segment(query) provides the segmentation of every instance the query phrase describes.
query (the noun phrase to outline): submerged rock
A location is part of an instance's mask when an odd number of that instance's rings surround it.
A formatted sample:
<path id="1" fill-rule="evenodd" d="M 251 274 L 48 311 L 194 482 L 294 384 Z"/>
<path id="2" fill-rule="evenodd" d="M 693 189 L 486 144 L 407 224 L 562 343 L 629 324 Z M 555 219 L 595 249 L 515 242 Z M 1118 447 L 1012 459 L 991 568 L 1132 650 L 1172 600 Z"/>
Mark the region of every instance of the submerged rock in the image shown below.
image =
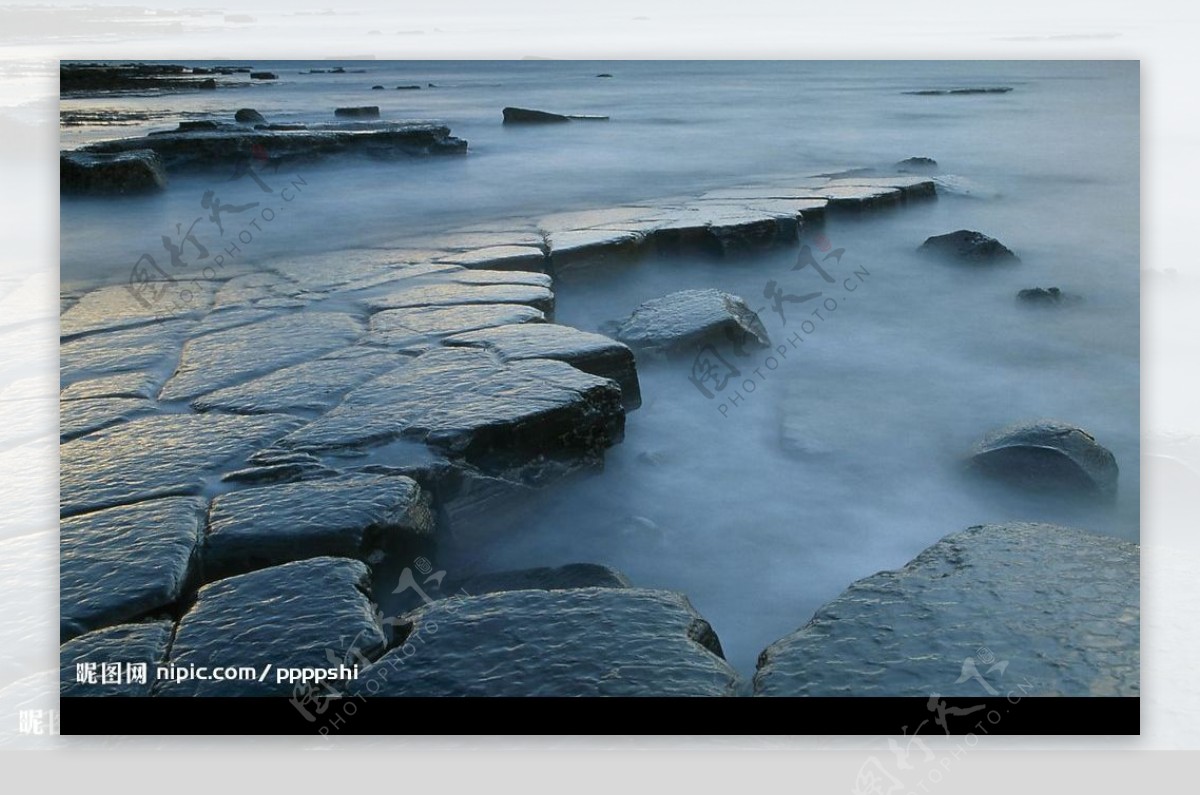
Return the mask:
<path id="1" fill-rule="evenodd" d="M 466 596 L 476 596 L 497 592 L 527 590 L 564 590 L 582 588 L 627 588 L 632 587 L 627 577 L 614 569 L 604 565 L 585 563 L 576 563 L 553 568 L 546 567 L 478 574 L 449 585 L 448 591 Z"/>
<path id="2" fill-rule="evenodd" d="M 627 411 L 635 409 L 641 405 L 640 388 L 633 354 L 628 346 L 602 335 L 581 331 L 571 327 L 545 323 L 524 323 L 489 328 L 457 335 L 446 339 L 446 344 L 479 347 L 494 351 L 505 363 L 531 359 L 551 359 L 565 362 L 585 372 L 615 381 L 621 388 L 623 405 Z"/>
<path id="3" fill-rule="evenodd" d="M 256 123 L 266 124 L 267 120 L 263 115 L 256 110 L 251 108 L 242 108 L 235 112 L 235 121 L 242 124 L 258 124 Z"/>
<path id="4" fill-rule="evenodd" d="M 429 536 L 435 528 L 429 497 L 412 478 L 354 473 L 341 476 L 242 490 L 218 496 L 212 503 L 202 550 L 203 577 L 210 580 L 302 559 L 324 556 L 365 558 L 375 550 L 394 551 L 414 536 Z"/>
<path id="5" fill-rule="evenodd" d="M 571 121 L 568 117 L 564 115 L 537 110 L 512 107 L 504 107 L 503 112 L 503 123 L 509 124 L 516 123 L 559 123 Z"/>
<path id="6" fill-rule="evenodd" d="M 921 156 L 907 158 L 896 163 L 896 167 L 902 171 L 926 171 L 938 168 L 938 162 L 932 158 Z"/>
<path id="7" fill-rule="evenodd" d="M 64 195 L 122 195 L 143 193 L 164 190 L 167 184 L 167 178 L 162 159 L 150 148 L 110 154 L 93 153 L 78 151 L 65 151 L 60 154 L 60 192 Z"/>
<path id="8" fill-rule="evenodd" d="M 206 500 L 178 497 L 148 501 L 98 511 L 61 520 L 60 571 L 61 638 L 66 639 L 97 628 L 130 620 L 176 603 L 185 589 L 202 532 Z"/>
<path id="9" fill-rule="evenodd" d="M 250 72 L 250 79 L 255 80 L 274 80 L 278 79 L 276 74 L 269 72 L 262 71 L 258 72 Z"/>
<path id="10" fill-rule="evenodd" d="M 819 609 L 807 625 L 768 647 L 759 657 L 753 692 L 762 696 L 947 696 L 984 697 L 988 695 L 1136 696 L 1139 692 L 1139 546 L 1114 539 L 1053 525 L 1019 523 L 973 527 L 942 539 L 899 570 L 879 573 L 855 583 L 836 599 Z M 952 716 L 947 731 L 956 729 Z"/>
<path id="11" fill-rule="evenodd" d="M 82 696 L 150 696 L 156 680 L 156 666 L 164 664 L 173 629 L 172 621 L 155 621 L 146 623 L 124 624 L 90 632 L 65 643 L 60 647 L 60 695 L 69 697 Z M 121 676 L 119 681 L 104 681 L 100 675 L 105 663 L 119 665 Z M 128 678 L 128 665 L 146 665 L 144 681 L 138 681 L 142 677 Z M 86 681 L 87 672 L 90 668 L 95 675 L 95 682 Z M 85 680 L 80 682 L 81 668 L 84 673 Z"/>
<path id="12" fill-rule="evenodd" d="M 682 595 L 670 592 L 625 588 L 585 588 L 564 591 L 524 590 L 439 600 L 404 617 L 412 626 L 404 642 L 364 670 L 352 687 L 351 693 L 394 696 L 734 696 L 739 677 L 723 659 L 715 632 Z"/>
<path id="13" fill-rule="evenodd" d="M 378 106 L 360 106 L 356 107 L 340 107 L 335 109 L 335 116 L 339 117 L 356 118 L 376 119 L 380 118 L 380 110 Z"/>
<path id="14" fill-rule="evenodd" d="M 968 87 L 964 88 L 942 89 L 928 89 L 902 92 L 909 95 L 928 96 L 959 95 L 996 94 L 1007 93 L 1013 91 L 1012 87 Z"/>
<path id="15" fill-rule="evenodd" d="M 1115 495 L 1118 476 L 1118 467 L 1114 456 L 1088 433 L 1080 428 L 1060 422 L 1043 420 L 1016 424 L 991 433 L 976 445 L 971 454 L 971 466 L 978 471 L 1020 487 L 1042 491 L 1070 491 Z"/>
<path id="16" fill-rule="evenodd" d="M 1042 288 L 1041 287 L 1021 289 L 1017 294 L 1017 300 L 1027 305 L 1040 306 L 1053 306 L 1077 302 L 1080 297 L 1063 293 L 1061 289 L 1057 287 Z"/>
<path id="17" fill-rule="evenodd" d="M 200 588 L 195 604 L 180 620 L 168 661 L 176 667 L 201 666 L 254 666 L 257 672 L 280 666 L 325 668 L 362 665 L 378 656 L 385 646 L 385 635 L 370 598 L 370 573 L 362 562 L 340 558 L 322 557 L 282 565 L 220 580 Z M 262 681 L 160 680 L 153 691 L 156 696 L 291 696 L 298 691 L 297 684 L 278 683 L 273 672 Z"/>
<path id="18" fill-rule="evenodd" d="M 541 359 L 501 362 L 490 352 L 466 347 L 433 349 L 416 357 L 405 366 L 370 381 L 351 391 L 336 408 L 280 441 L 283 446 L 300 451 L 355 449 L 404 438 L 440 449 L 448 455 L 492 472 L 552 459 L 596 461 L 604 449 L 623 438 L 624 420 L 620 388 L 613 381 L 583 372 L 563 362 Z"/>
<path id="19" fill-rule="evenodd" d="M 636 350 L 654 353 L 670 353 L 681 352 L 711 340 L 743 342 L 758 347 L 769 347 L 770 341 L 762 322 L 740 297 L 713 289 L 681 291 L 642 303 L 629 318 L 612 329 L 615 337 Z"/>
<path id="20" fill-rule="evenodd" d="M 917 250 L 924 253 L 961 261 L 980 263 L 1017 262 L 1019 258 L 1010 250 L 995 239 L 976 231 L 960 230 L 951 233 L 930 237 Z"/>

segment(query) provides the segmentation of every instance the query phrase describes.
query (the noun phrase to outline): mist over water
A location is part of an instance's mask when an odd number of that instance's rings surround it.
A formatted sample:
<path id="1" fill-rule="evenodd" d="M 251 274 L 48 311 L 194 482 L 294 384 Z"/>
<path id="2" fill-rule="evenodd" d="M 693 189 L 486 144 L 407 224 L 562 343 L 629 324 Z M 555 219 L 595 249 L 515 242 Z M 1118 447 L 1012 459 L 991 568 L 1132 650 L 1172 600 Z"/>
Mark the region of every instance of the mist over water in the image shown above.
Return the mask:
<path id="1" fill-rule="evenodd" d="M 860 217 L 833 216 L 821 231 L 843 259 L 824 263 L 837 282 L 828 285 L 810 268 L 793 271 L 797 250 L 717 261 L 695 258 L 650 259 L 566 275 L 555 282 L 558 322 L 588 330 L 625 317 L 643 301 L 685 288 L 720 288 L 744 297 L 760 313 L 773 342 L 789 349 L 769 370 L 764 350 L 742 359 L 729 345 L 717 348 L 743 374 L 710 400 L 689 381 L 690 361 L 639 361 L 644 406 L 628 415 L 625 441 L 608 452 L 604 472 L 545 489 L 518 522 L 473 545 L 447 550 L 437 564 L 455 574 L 586 561 L 611 564 L 639 586 L 681 590 L 713 625 L 733 666 L 749 674 L 761 648 L 806 623 L 814 611 L 860 577 L 899 566 L 945 535 L 976 524 L 1020 520 L 1055 522 L 1136 541 L 1139 533 L 1138 72 L 1136 63 L 536 62 L 490 63 L 364 63 L 367 74 L 297 75 L 332 62 L 254 63 L 281 76 L 278 84 L 162 97 L 63 100 L 63 112 L 111 107 L 231 116 L 238 107 L 255 107 L 273 122 L 331 120 L 334 106 L 379 104 L 384 119 L 438 118 L 471 143 L 469 156 L 380 163 L 345 159 L 285 168 L 308 180 L 302 199 L 243 252 L 245 262 L 354 247 L 397 245 L 445 228 L 651 199 L 928 156 L 972 191 Z M 211 174 L 175 177 L 165 195 L 125 200 L 72 200 L 62 202 L 63 287 L 123 281 L 140 252 L 158 249 L 160 236 L 200 214 L 200 194 L 214 187 L 225 201 L 253 200 L 254 185 Z M 1121 471 L 1118 495 L 1112 503 L 1035 498 L 965 476 L 963 455 L 981 435 L 1013 421 L 1052 417 L 1083 427 L 1114 453 Z M 1023 262 L 1003 267 L 957 267 L 920 258 L 914 249 L 929 236 L 964 228 L 982 231 L 1015 250 Z M 612 116 L 611 121 L 513 129 L 499 125 L 504 105 Z M 64 128 L 63 145 L 175 126 L 177 118 L 126 128 Z M 1057 286 L 1083 300 L 1047 309 L 1017 304 L 1018 289 Z M 763 294 L 772 279 L 790 295 L 822 290 L 822 299 L 785 305 L 786 325 Z M 1015 90 L 997 95 L 911 96 L 908 90 L 1003 85 Z"/>

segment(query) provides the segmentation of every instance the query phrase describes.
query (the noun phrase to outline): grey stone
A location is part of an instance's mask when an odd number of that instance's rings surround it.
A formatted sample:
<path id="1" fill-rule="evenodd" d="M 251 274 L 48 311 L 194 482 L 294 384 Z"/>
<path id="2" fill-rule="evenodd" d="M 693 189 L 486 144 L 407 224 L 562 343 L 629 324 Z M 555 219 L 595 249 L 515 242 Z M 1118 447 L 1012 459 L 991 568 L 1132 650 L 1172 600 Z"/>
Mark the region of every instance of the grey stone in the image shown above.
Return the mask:
<path id="1" fill-rule="evenodd" d="M 928 238 L 918 250 L 923 253 L 954 260 L 979 264 L 992 263 L 1019 262 L 1019 258 L 1010 250 L 998 241 L 979 232 L 967 230 L 958 231 Z"/>
<path id="2" fill-rule="evenodd" d="M 144 193 L 164 190 L 167 184 L 167 175 L 161 158 L 152 150 L 143 149 L 111 154 L 63 151 L 60 155 L 60 192 L 64 195 L 78 194 L 91 195 L 123 195 Z"/>
<path id="3" fill-rule="evenodd" d="M 63 644 L 60 649 L 60 695 L 65 697 L 96 696 L 149 697 L 156 680 L 156 666 L 164 664 L 173 629 L 172 621 L 154 621 L 144 623 L 124 624 L 90 632 Z M 119 665 L 120 680 L 104 683 L 99 676 L 105 663 Z M 146 677 L 144 682 L 132 681 L 126 678 L 129 665 L 146 664 Z M 79 681 L 80 665 L 86 670 L 93 665 L 97 682 Z"/>
<path id="4" fill-rule="evenodd" d="M 506 325 L 455 335 L 444 340 L 447 345 L 460 345 L 484 348 L 495 352 L 505 362 L 533 359 L 551 359 L 565 362 L 585 372 L 615 381 L 621 388 L 623 405 L 627 411 L 635 409 L 641 405 L 640 388 L 633 354 L 629 347 L 608 337 L 555 324 L 535 323 Z"/>
<path id="5" fill-rule="evenodd" d="M 395 291 L 372 297 L 365 301 L 372 310 L 427 306 L 449 306 L 475 304 L 525 304 L 541 311 L 548 317 L 552 316 L 554 307 L 554 295 L 547 287 L 520 283 L 492 283 L 482 284 L 443 283 L 410 285 Z"/>
<path id="6" fill-rule="evenodd" d="M 267 119 L 260 113 L 256 110 L 251 108 L 243 108 L 236 111 L 235 116 L 235 121 L 239 123 L 246 124 L 267 123 Z"/>
<path id="7" fill-rule="evenodd" d="M 171 414 L 139 418 L 63 443 L 60 447 L 60 475 L 61 511 L 64 516 L 158 497 L 198 493 L 206 480 L 223 466 L 262 447 L 269 441 L 296 427 L 298 421 L 293 418 L 276 415 L 250 417 L 235 416 Z"/>
<path id="8" fill-rule="evenodd" d="M 676 353 L 695 347 L 709 340 L 744 342 L 754 346 L 769 347 L 770 341 L 762 322 L 740 297 L 713 289 L 681 291 L 643 303 L 624 321 L 615 327 L 613 336 L 636 350 L 654 353 Z"/>
<path id="9" fill-rule="evenodd" d="M 1112 453 L 1097 442 L 1092 435 L 1073 425 L 1051 420 L 1039 420 L 1014 424 L 989 434 L 971 450 L 971 467 L 992 477 L 1032 490 L 1095 493 L 1107 496 L 1115 495 L 1118 476 L 1118 466 Z"/>
<path id="10" fill-rule="evenodd" d="M 377 312 L 371 316 L 367 341 L 401 348 L 425 344 L 446 336 L 497 326 L 513 324 L 540 323 L 545 321 L 545 313 L 530 306 L 519 304 L 470 304 L 463 305 L 401 308 Z"/>
<path id="11" fill-rule="evenodd" d="M 373 550 L 394 551 L 408 538 L 431 535 L 435 527 L 429 496 L 411 478 L 354 473 L 346 475 L 242 490 L 218 496 L 212 503 L 202 550 L 203 577 L 206 581 L 302 559 L 323 556 L 366 558 Z"/>
<path id="12" fill-rule="evenodd" d="M 1139 548 L 1135 545 L 1078 530 L 1042 524 L 1010 524 L 973 527 L 942 539 L 898 571 L 883 572 L 854 583 L 839 597 L 820 609 L 806 626 L 768 647 L 760 656 L 754 682 L 756 696 L 945 696 L 984 697 L 990 694 L 972 674 L 976 672 L 997 692 L 1021 696 L 1131 696 L 1139 693 Z"/>
<path id="13" fill-rule="evenodd" d="M 494 270 L 544 271 L 546 267 L 546 256 L 540 248 L 521 245 L 499 245 L 470 250 L 441 257 L 439 261 L 470 268 L 478 268 Z"/>
<path id="14" fill-rule="evenodd" d="M 282 440 L 282 446 L 300 450 L 343 449 L 382 444 L 403 437 L 444 450 L 449 456 L 492 470 L 528 464 L 548 457 L 593 458 L 623 437 L 624 419 L 619 387 L 609 379 L 592 376 L 562 362 L 538 359 L 502 363 L 486 351 L 463 347 L 433 349 L 414 358 L 408 365 L 372 380 L 350 392 L 339 406 Z"/>
<path id="15" fill-rule="evenodd" d="M 380 118 L 380 110 L 378 106 L 361 106 L 357 107 L 340 107 L 335 109 L 335 116 L 340 117 L 355 118 L 376 119 Z"/>
<path id="16" fill-rule="evenodd" d="M 350 344 L 361 334 L 362 326 L 358 320 L 347 314 L 331 312 L 305 311 L 226 329 L 191 339 L 185 344 L 179 366 L 160 392 L 159 400 L 185 400 L 309 359 Z"/>
<path id="17" fill-rule="evenodd" d="M 738 677 L 722 657 L 716 635 L 680 593 L 637 589 L 586 588 L 566 591 L 524 590 L 439 600 L 404 617 L 412 628 L 404 642 L 362 672 L 351 692 L 375 693 L 391 696 L 734 696 Z"/>
<path id="18" fill-rule="evenodd" d="M 175 666 L 254 666 L 259 672 L 273 666 L 264 680 L 220 681 L 192 679 L 184 682 L 159 680 L 153 694 L 167 696 L 294 696 L 304 689 L 295 684 L 278 683 L 273 669 L 279 666 L 326 668 L 364 663 L 377 657 L 385 646 L 385 636 L 369 596 L 369 570 L 362 562 L 339 558 L 323 557 L 285 564 L 217 581 L 201 588 L 193 607 L 180 620 L 168 662 Z"/>
<path id="19" fill-rule="evenodd" d="M 536 110 L 513 107 L 505 107 L 502 112 L 504 124 L 528 123 L 562 123 L 571 120 L 565 115 Z"/>
<path id="20" fill-rule="evenodd" d="M 61 521 L 60 586 L 61 636 L 66 639 L 97 628 L 128 621 L 176 603 L 187 585 L 202 532 L 206 501 L 193 497 L 177 497 L 119 506 L 65 519 Z"/>

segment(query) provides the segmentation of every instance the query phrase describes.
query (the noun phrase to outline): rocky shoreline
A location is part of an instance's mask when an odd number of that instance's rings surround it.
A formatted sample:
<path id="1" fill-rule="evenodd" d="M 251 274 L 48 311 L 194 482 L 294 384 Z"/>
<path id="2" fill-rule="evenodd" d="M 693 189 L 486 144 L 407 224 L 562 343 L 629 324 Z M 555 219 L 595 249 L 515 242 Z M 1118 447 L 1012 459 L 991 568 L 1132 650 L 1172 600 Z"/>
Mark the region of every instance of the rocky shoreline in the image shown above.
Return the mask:
<path id="1" fill-rule="evenodd" d="M 831 214 L 872 212 L 937 198 L 936 182 L 925 176 L 817 177 L 449 231 L 400 249 L 360 249 L 273 261 L 253 270 L 235 267 L 185 285 L 151 279 L 63 296 L 61 323 L 62 662 L 64 695 L 296 695 L 296 689 L 267 682 L 149 681 L 144 687 L 79 685 L 76 664 L 138 658 L 153 665 L 359 665 L 358 678 L 338 684 L 342 691 L 375 695 L 735 695 L 870 694 L 875 670 L 903 671 L 915 692 L 958 675 L 962 655 L 979 646 L 977 626 L 964 621 L 938 641 L 946 655 L 916 655 L 905 644 L 927 641 L 914 617 L 958 599 L 967 606 L 1018 567 L 1034 579 L 1061 570 L 1061 587 L 1046 597 L 1060 614 L 1029 629 L 1073 654 L 1071 676 L 1052 681 L 1035 643 L 1020 644 L 1019 612 L 995 619 L 987 610 L 1041 612 L 1047 605 L 986 604 L 976 622 L 1009 628 L 1004 654 L 1016 670 L 1045 672 L 1044 692 L 1129 695 L 1137 692 L 1137 547 L 1044 524 L 973 528 L 933 546 L 900 572 L 858 582 L 802 629 L 765 650 L 752 684 L 726 664 L 717 634 L 681 594 L 635 587 L 621 573 L 592 565 L 481 575 L 449 587 L 415 580 L 410 567 L 441 538 L 469 534 L 475 517 L 501 510 L 571 474 L 603 467 L 605 451 L 624 438 L 626 414 L 642 405 L 638 357 L 670 352 L 731 331 L 755 335 L 754 316 L 737 297 L 708 290 L 651 301 L 607 335 L 554 323 L 556 278 L 651 254 L 741 255 L 791 245 Z M 1043 475 L 1034 486 L 1112 489 L 1117 466 L 1092 437 L 1071 425 L 1043 423 L 990 435 L 971 453 L 981 476 L 1005 479 L 1035 454 Z M 250 140 L 339 140 L 340 130 L 248 131 L 239 127 L 152 135 L 154 152 L 170 165 L 188 162 L 179 152 L 233 152 Z M 1007 247 L 965 229 L 930 256 L 977 265 Z M 383 616 L 378 571 L 403 568 L 419 599 L 402 616 Z M 890 634 L 876 611 L 848 609 L 901 595 L 895 613 L 915 624 Z M 344 131 L 345 136 L 416 135 L 438 147 L 446 128 Z M 114 142 L 100 155 L 137 149 L 134 143 Z"/>

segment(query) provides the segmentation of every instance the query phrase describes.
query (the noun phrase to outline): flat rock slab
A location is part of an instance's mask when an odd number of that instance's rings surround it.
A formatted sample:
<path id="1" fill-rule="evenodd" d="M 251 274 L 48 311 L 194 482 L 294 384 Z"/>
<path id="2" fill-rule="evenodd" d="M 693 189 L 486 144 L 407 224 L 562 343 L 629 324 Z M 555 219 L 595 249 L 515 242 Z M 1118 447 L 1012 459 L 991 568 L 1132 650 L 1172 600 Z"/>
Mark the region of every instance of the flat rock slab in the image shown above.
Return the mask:
<path id="1" fill-rule="evenodd" d="M 450 591 L 464 595 L 475 596 L 497 592 L 527 590 L 563 590 L 583 588 L 627 588 L 632 587 L 627 577 L 611 567 L 598 564 L 578 563 L 555 567 L 540 567 L 528 569 L 478 574 L 456 583 L 451 584 Z"/>
<path id="2" fill-rule="evenodd" d="M 380 311 L 371 316 L 369 329 L 365 341 L 399 348 L 424 347 L 443 337 L 497 326 L 544 322 L 546 318 L 542 311 L 523 304 L 471 304 L 465 305 L 406 308 Z"/>
<path id="3" fill-rule="evenodd" d="M 124 624 L 94 631 L 80 636 L 62 645 L 60 649 L 60 696 L 149 696 L 155 682 L 156 666 L 162 664 L 165 660 L 173 628 L 172 621 L 154 621 L 144 623 Z M 139 675 L 130 678 L 131 666 L 145 665 L 145 680 Z"/>
<path id="4" fill-rule="evenodd" d="M 179 366 L 160 394 L 160 400 L 185 400 L 325 353 L 353 343 L 363 331 L 360 321 L 345 313 L 305 311 L 223 330 L 192 339 L 185 345 Z"/>
<path id="5" fill-rule="evenodd" d="M 170 414 L 135 419 L 62 444 L 60 448 L 60 506 L 63 516 L 159 497 L 198 493 L 207 478 L 213 477 L 220 467 L 248 455 L 300 424 L 296 419 L 275 415 L 253 417 Z"/>
<path id="6" fill-rule="evenodd" d="M 127 420 L 151 410 L 153 406 L 150 400 L 135 398 L 96 398 L 64 402 L 60 404 L 60 439 L 64 441 L 79 437 Z"/>
<path id="7" fill-rule="evenodd" d="M 452 283 L 410 285 L 394 291 L 368 298 L 365 303 L 373 310 L 429 306 L 448 306 L 478 304 L 525 304 L 541 311 L 547 316 L 552 316 L 554 308 L 554 294 L 545 286 L 517 283 L 491 283 L 477 284 L 456 282 Z"/>
<path id="8" fill-rule="evenodd" d="M 632 258 L 640 253 L 648 236 L 640 231 L 597 229 L 578 229 L 550 233 L 547 238 L 550 251 L 550 259 L 557 273 L 580 264 L 595 265 Z"/>
<path id="9" fill-rule="evenodd" d="M 103 626 L 130 620 L 177 602 L 186 586 L 203 529 L 205 499 L 180 497 L 148 501 L 94 512 L 61 520 L 60 565 L 61 635 L 66 639 Z"/>
<path id="10" fill-rule="evenodd" d="M 769 347 L 770 341 L 762 322 L 740 297 L 714 289 L 681 291 L 648 301 L 638 307 L 629 318 L 613 327 L 614 336 L 636 350 L 654 353 L 677 353 L 693 348 L 710 339 L 743 341 L 755 346 Z"/>
<path id="11" fill-rule="evenodd" d="M 138 371 L 160 373 L 164 380 L 178 359 L 183 343 L 196 325 L 194 321 L 178 320 L 90 335 L 61 343 L 59 347 L 60 379 L 64 388 L 77 382 L 111 374 Z"/>
<path id="12" fill-rule="evenodd" d="M 60 391 L 60 401 L 68 401 L 101 398 L 137 398 L 148 399 L 154 397 L 158 390 L 157 380 L 152 373 L 133 371 L 78 381 Z"/>
<path id="13" fill-rule="evenodd" d="M 159 281 L 136 284 L 134 290 L 125 285 L 111 285 L 86 293 L 60 316 L 60 339 L 64 342 L 86 334 L 157 323 L 165 318 L 195 316 L 206 311 L 211 307 L 217 284 L 208 280 L 194 280 L 185 283 Z"/>
<path id="14" fill-rule="evenodd" d="M 1048 419 L 1017 424 L 992 432 L 972 449 L 970 463 L 973 468 L 990 476 L 1027 489 L 1090 493 L 1112 496 L 1117 488 L 1118 466 L 1112 453 L 1100 444 L 1088 432 L 1069 424 Z"/>
<path id="15" fill-rule="evenodd" d="M 521 245 L 501 245 L 486 247 L 449 255 L 442 257 L 439 261 L 469 268 L 479 268 L 495 270 L 544 271 L 546 266 L 546 257 L 541 248 Z"/>
<path id="16" fill-rule="evenodd" d="M 402 437 L 419 441 L 486 468 L 523 464 L 545 456 L 594 456 L 623 437 L 624 418 L 619 387 L 608 379 L 585 373 L 563 362 L 542 359 L 504 363 L 485 350 L 463 347 L 433 349 L 414 358 L 408 365 L 377 378 L 350 392 L 338 407 L 282 440 L 282 446 L 308 451 L 356 448 L 384 443 Z"/>
<path id="17" fill-rule="evenodd" d="M 341 664 L 352 666 L 377 657 L 385 646 L 385 636 L 368 595 L 370 572 L 362 562 L 340 558 L 322 557 L 278 566 L 217 581 L 201 588 L 194 605 L 180 620 L 168 662 L 177 667 L 198 666 L 253 666 L 261 673 L 269 664 L 273 671 L 262 681 L 159 681 L 153 694 L 167 696 L 294 696 L 297 685 L 276 682 L 273 669 L 278 666 L 330 668 Z"/>
<path id="18" fill-rule="evenodd" d="M 412 627 L 405 643 L 387 653 L 356 680 L 352 691 L 366 695 L 401 696 L 731 696 L 737 685 L 737 675 L 721 656 L 719 643 L 709 624 L 697 614 L 685 597 L 672 592 L 636 589 L 587 588 L 563 591 L 526 590 L 441 600 L 406 616 Z"/>
<path id="19" fill-rule="evenodd" d="M 753 685 L 756 696 L 988 696 L 989 692 L 975 673 L 1002 695 L 1137 696 L 1139 691 L 1139 546 L 1109 538 L 1054 525 L 1017 523 L 974 527 L 941 540 L 898 571 L 882 572 L 857 582 L 815 614 L 806 626 L 770 646 L 760 656 Z"/>
<path id="20" fill-rule="evenodd" d="M 60 192 L 64 195 L 78 194 L 85 195 L 125 195 L 161 191 L 167 186 L 167 176 L 161 158 L 152 150 L 136 150 L 112 154 L 97 154 L 64 151 L 60 155 Z"/>
<path id="21" fill-rule="evenodd" d="M 315 360 L 287 367 L 240 384 L 216 390 L 193 400 L 191 406 L 198 411 L 222 411 L 247 414 L 306 411 L 324 411 L 336 405 L 347 391 L 372 378 L 404 364 L 406 358 L 396 353 L 360 348 L 348 348 Z"/>
<path id="22" fill-rule="evenodd" d="M 203 578 L 210 580 L 298 560 L 324 556 L 364 558 L 375 550 L 393 551 L 405 539 L 433 534 L 434 524 L 429 495 L 409 477 L 366 474 L 349 474 L 341 476 L 242 490 L 218 496 L 212 504 L 202 550 Z"/>
<path id="23" fill-rule="evenodd" d="M 556 324 L 539 323 L 506 325 L 457 335 L 446 339 L 446 344 L 479 347 L 495 352 L 505 363 L 531 359 L 551 359 L 565 362 L 585 372 L 615 381 L 621 387 L 623 404 L 628 412 L 641 405 L 640 387 L 633 354 L 629 347 L 608 337 Z"/>

